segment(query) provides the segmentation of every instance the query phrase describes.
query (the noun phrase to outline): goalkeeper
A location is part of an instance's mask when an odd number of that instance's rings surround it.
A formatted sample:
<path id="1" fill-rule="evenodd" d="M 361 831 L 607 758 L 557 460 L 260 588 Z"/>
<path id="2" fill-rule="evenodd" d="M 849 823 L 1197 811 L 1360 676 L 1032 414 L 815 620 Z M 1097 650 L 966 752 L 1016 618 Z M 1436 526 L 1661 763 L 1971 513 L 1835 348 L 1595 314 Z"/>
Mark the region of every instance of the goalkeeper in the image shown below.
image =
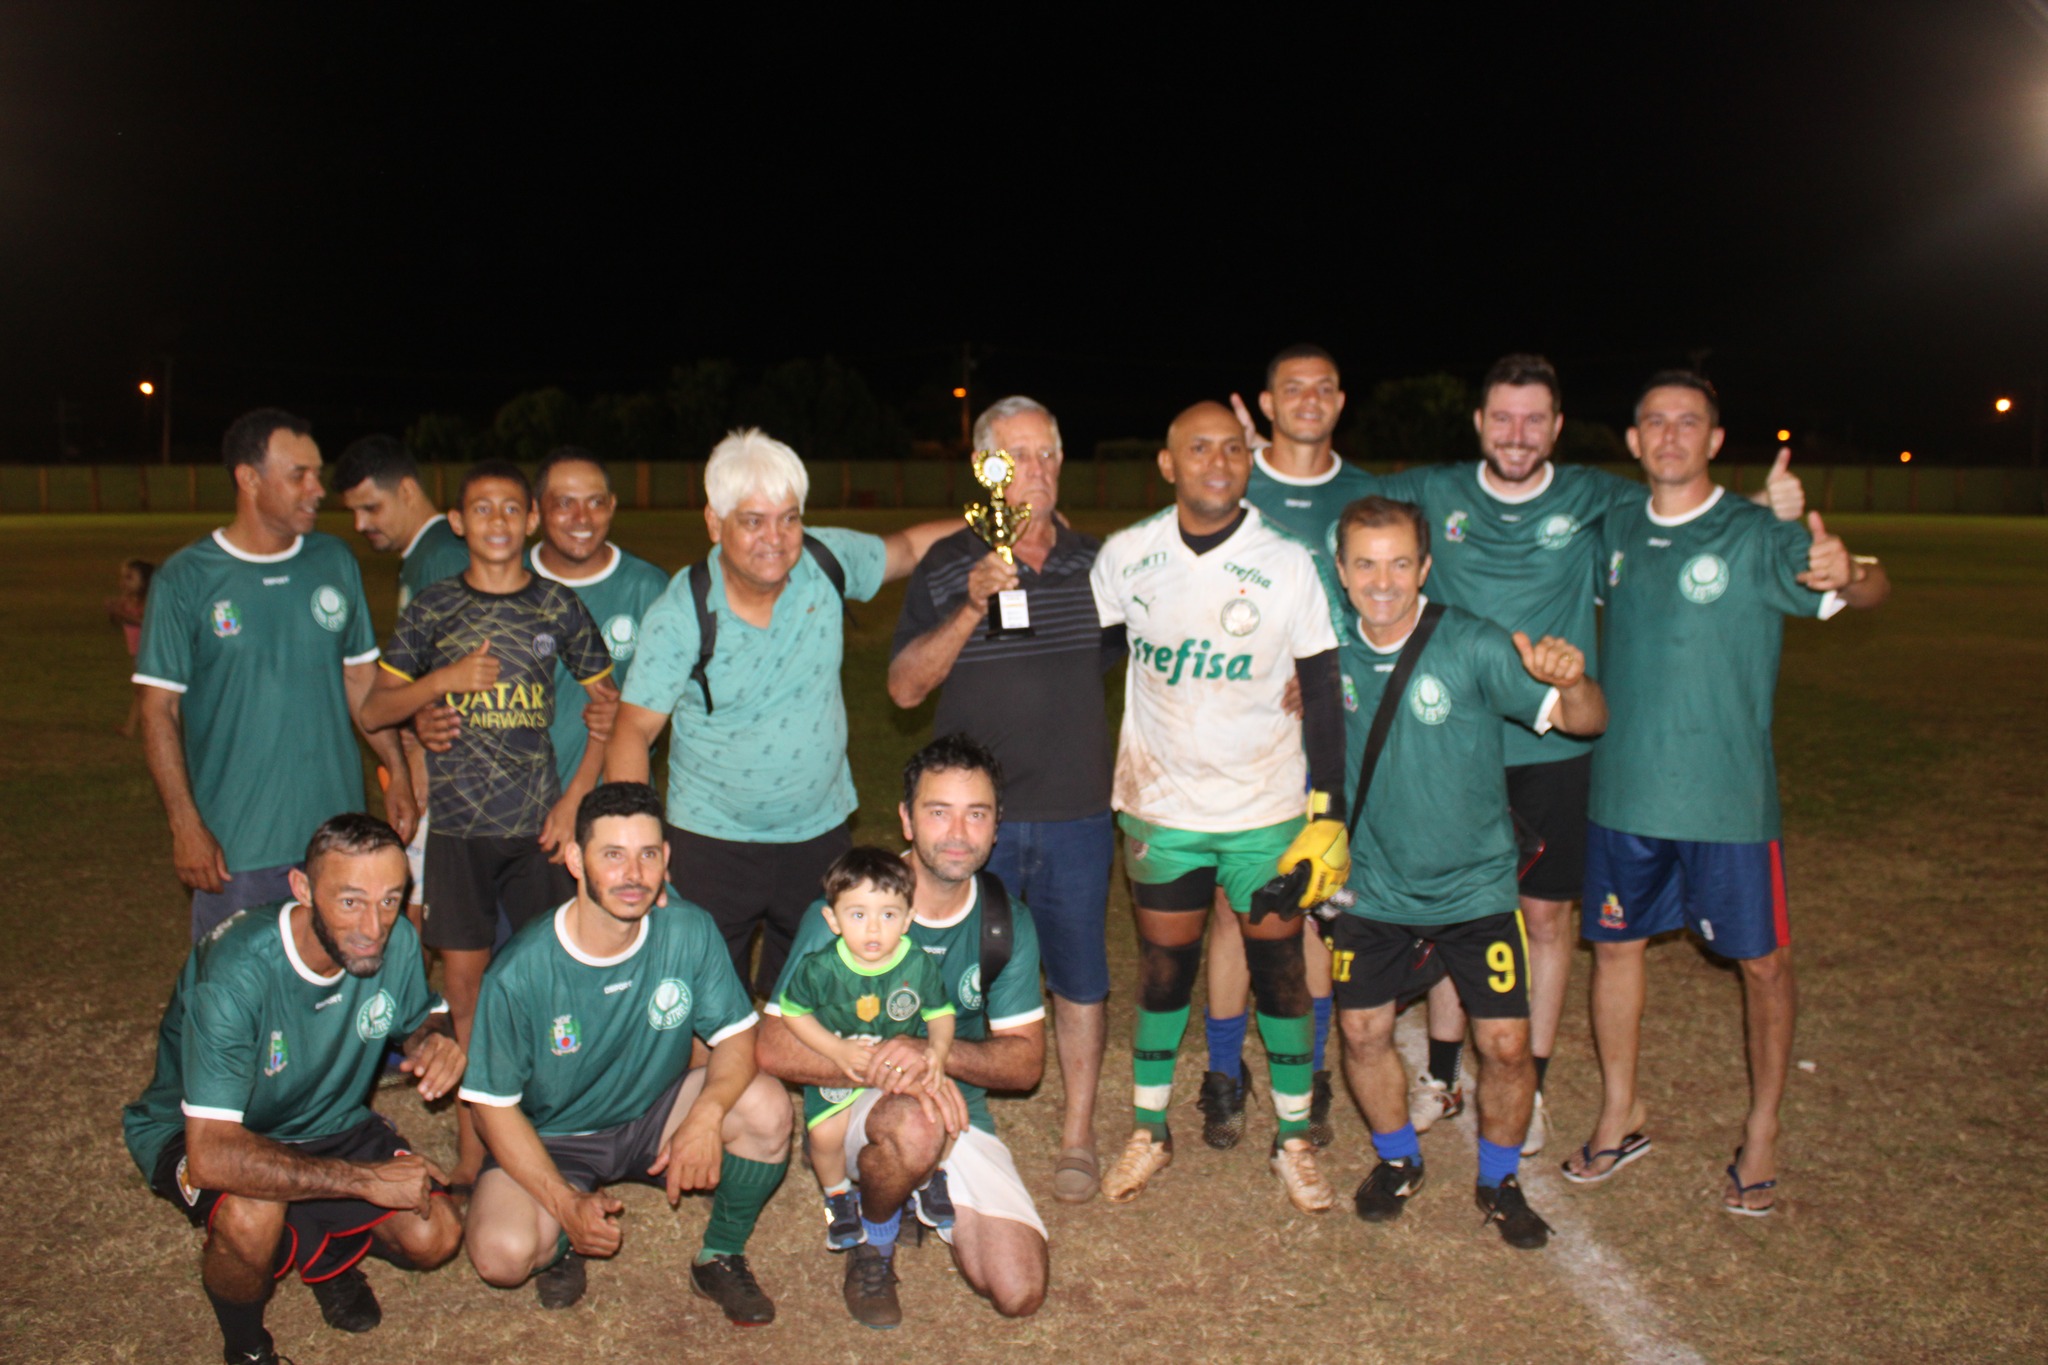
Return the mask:
<path id="1" fill-rule="evenodd" d="M 1176 505 L 1107 539 L 1091 574 L 1100 624 L 1127 630 L 1130 652 L 1112 799 L 1124 837 L 1142 955 L 1134 1057 L 1135 1130 L 1101 1188 L 1114 1203 L 1132 1200 L 1173 1158 L 1168 1119 L 1175 1068 L 1211 908 L 1219 891 L 1240 915 L 1275 876 L 1307 864 L 1291 908 L 1242 922 L 1244 946 L 1278 1122 L 1269 1160 L 1296 1209 L 1321 1213 L 1335 1202 L 1308 1139 L 1313 1063 L 1312 1015 L 1300 941 L 1303 910 L 1342 886 L 1349 870 L 1343 798 L 1344 706 L 1328 604 L 1311 552 L 1242 501 L 1251 468 L 1242 428 L 1221 404 L 1203 403 L 1184 411 L 1172 424 L 1158 467 L 1174 489 Z M 1282 707 L 1289 682 L 1299 679 L 1303 711 L 1299 723 Z"/>

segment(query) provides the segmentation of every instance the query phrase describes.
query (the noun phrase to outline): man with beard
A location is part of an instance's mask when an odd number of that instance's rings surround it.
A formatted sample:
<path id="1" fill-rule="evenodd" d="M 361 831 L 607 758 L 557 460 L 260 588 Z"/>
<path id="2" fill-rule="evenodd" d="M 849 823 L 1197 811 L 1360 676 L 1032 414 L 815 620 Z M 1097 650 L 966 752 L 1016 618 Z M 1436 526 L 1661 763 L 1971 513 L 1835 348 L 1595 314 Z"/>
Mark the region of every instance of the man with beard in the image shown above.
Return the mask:
<path id="1" fill-rule="evenodd" d="M 461 1225 L 436 1184 L 443 1176 L 364 1103 L 389 1041 L 397 1041 L 423 1100 L 438 1099 L 458 1082 L 465 1060 L 447 1030 L 445 1008 L 429 993 L 416 934 L 402 915 L 408 872 L 401 839 L 389 825 L 368 815 L 344 813 L 321 824 L 288 879 L 295 901 L 245 910 L 204 938 L 190 953 L 161 1022 L 154 1080 L 123 1116 L 125 1142 L 152 1189 L 206 1232 L 201 1279 L 223 1334 L 226 1360 L 254 1365 L 278 1360 L 262 1319 L 273 1282 L 295 1268 L 313 1291 L 326 1321 L 340 1331 L 367 1332 L 381 1321 L 381 1309 L 357 1261 L 371 1253 L 403 1268 L 428 1269 L 448 1261 L 461 1241 Z"/>
<path id="2" fill-rule="evenodd" d="M 1541 355 L 1504 356 L 1485 374 L 1473 420 L 1482 458 L 1478 462 L 1428 466 L 1385 477 L 1376 486 L 1380 495 L 1420 505 L 1432 539 L 1431 597 L 1537 639 L 1552 635 L 1584 648 L 1588 675 L 1599 676 L 1593 616 L 1599 529 L 1610 510 L 1641 503 L 1644 485 L 1589 466 L 1553 462 L 1564 421 L 1557 371 Z M 1560 728 L 1541 735 L 1515 720 L 1502 722 L 1510 799 L 1515 814 L 1544 840 L 1544 852 L 1520 877 L 1520 905 L 1528 932 L 1531 1041 L 1539 1085 L 1523 1152 L 1541 1151 L 1548 1134 L 1541 1087 L 1558 1030 L 1576 936 L 1570 912 L 1584 878 L 1591 743 Z M 1467 1020 L 1453 984 L 1446 980 L 1429 994 L 1429 1059 L 1411 1090 L 1411 1118 L 1418 1133 L 1462 1110 L 1465 1101 L 1459 1073 Z M 1751 499 L 1784 520 L 1797 519 L 1804 507 L 1803 488 L 1788 469 L 1790 450 L 1780 450 L 1765 487 Z"/>
<path id="3" fill-rule="evenodd" d="M 238 417 L 223 437 L 223 456 L 237 488 L 234 521 L 173 555 L 153 578 L 135 665 L 146 758 L 170 822 L 176 875 L 190 891 L 194 940 L 242 907 L 279 901 L 290 892 L 288 870 L 311 830 L 330 814 L 364 806 L 361 760 L 349 723 L 359 728 L 379 656 L 357 563 L 344 544 L 313 529 L 322 498 L 320 451 L 306 421 L 267 407 Z M 417 821 L 419 804 L 395 733 L 365 735 L 391 776 L 385 804 L 393 825 L 409 838 Z"/>
<path id="4" fill-rule="evenodd" d="M 909 1206 L 948 1243 L 963 1278 L 1005 1317 L 1027 1317 L 1043 1303 L 1048 1275 L 1047 1234 L 1006 1146 L 998 1139 L 986 1102 L 986 1090 L 1023 1091 L 1039 1084 L 1046 1047 L 1037 935 L 1027 906 L 977 876 L 996 840 L 1000 816 L 1000 767 L 989 751 L 962 734 L 935 739 L 908 760 L 899 815 L 915 879 L 909 940 L 938 963 L 956 1014 L 955 1036 L 936 1097 L 925 1093 L 928 1040 L 894 1037 L 876 1046 L 873 1060 L 894 1075 L 889 1085 L 871 1088 L 850 1107 L 845 1142 L 848 1171 L 858 1171 L 864 1241 L 849 1250 L 843 1296 L 856 1321 L 888 1329 L 901 1323 L 893 1258 L 902 1216 Z M 834 1087 L 845 1080 L 839 1068 L 796 1038 L 770 1002 L 759 1042 L 762 1069 L 791 1083 Z M 778 1001 L 795 965 L 833 939 L 819 899 L 803 915 L 783 979 L 769 999 Z M 1003 896 L 1010 919 L 1009 958 L 999 971 L 984 976 L 985 917 L 995 896 Z M 951 1201 L 951 1225 L 918 1194 L 934 1188 L 940 1169 Z"/>
<path id="5" fill-rule="evenodd" d="M 566 860 L 577 887 L 575 898 L 513 938 L 486 973 L 472 1036 L 472 1062 L 461 1090 L 489 1152 L 469 1213 L 470 1261 L 487 1284 L 508 1289 L 533 1279 L 543 1308 L 568 1308 L 585 1292 L 587 1257 L 611 1257 L 622 1247 L 621 1205 L 604 1187 L 629 1180 L 663 1188 L 673 1206 L 685 1191 L 713 1192 L 701 1249 L 691 1269 L 692 1287 L 739 1325 L 769 1324 L 776 1311 L 753 1277 L 744 1251 L 755 1224 L 787 1168 L 791 1106 L 781 1086 L 755 1069 L 755 1016 L 708 915 L 666 887 L 668 859 L 660 798 L 643 783 L 601 784 L 580 802 Z M 709 1061 L 692 1066 L 693 1037 L 709 1046 Z"/>

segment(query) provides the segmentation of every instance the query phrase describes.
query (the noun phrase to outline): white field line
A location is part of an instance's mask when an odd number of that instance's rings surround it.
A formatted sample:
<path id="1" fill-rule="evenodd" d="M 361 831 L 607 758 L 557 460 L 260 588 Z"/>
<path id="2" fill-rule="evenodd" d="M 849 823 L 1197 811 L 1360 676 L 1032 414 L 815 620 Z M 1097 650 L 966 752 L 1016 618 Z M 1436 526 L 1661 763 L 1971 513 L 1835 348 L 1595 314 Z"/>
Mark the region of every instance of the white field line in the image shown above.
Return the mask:
<path id="1" fill-rule="evenodd" d="M 1706 1357 L 1678 1339 L 1667 1316 L 1636 1283 L 1622 1259 L 1599 1242 L 1573 1207 L 1561 1176 L 1555 1173 L 1548 1146 L 1544 1154 L 1524 1161 L 1520 1177 L 1538 1212 L 1552 1225 L 1555 1235 L 1541 1256 L 1550 1259 L 1576 1298 L 1605 1328 L 1624 1357 L 1635 1365 L 1706 1365 Z M 1427 1037 L 1422 1015 L 1411 1012 L 1397 1023 L 1397 1042 L 1412 1076 L 1427 1066 Z M 1476 1142 L 1476 1105 L 1469 1097 L 1465 1111 L 1454 1123 L 1467 1143 Z"/>

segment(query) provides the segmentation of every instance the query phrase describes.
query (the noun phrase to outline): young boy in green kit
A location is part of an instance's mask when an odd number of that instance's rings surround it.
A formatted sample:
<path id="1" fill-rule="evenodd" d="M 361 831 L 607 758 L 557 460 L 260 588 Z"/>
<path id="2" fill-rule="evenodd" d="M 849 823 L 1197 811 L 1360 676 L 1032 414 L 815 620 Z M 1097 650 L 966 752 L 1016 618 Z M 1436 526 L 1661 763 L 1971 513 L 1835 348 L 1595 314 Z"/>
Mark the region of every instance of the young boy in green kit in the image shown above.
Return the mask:
<path id="1" fill-rule="evenodd" d="M 844 1145 L 850 1110 L 868 1088 L 887 1083 L 874 1057 L 875 1045 L 890 1037 L 923 1035 L 929 1039 L 929 1062 L 921 1083 L 929 1093 L 942 1083 L 954 1032 L 954 1012 L 937 965 L 905 936 L 912 917 L 913 875 L 901 857 L 875 847 L 857 846 L 835 860 L 824 877 L 825 918 L 838 940 L 800 961 L 777 1005 L 793 1034 L 844 1072 L 852 1087 L 804 1087 L 804 1108 L 810 1161 L 825 1194 L 828 1249 L 844 1251 L 866 1240 L 857 1194 L 852 1187 Z M 925 1221 L 949 1222 L 951 1210 L 940 1173 L 918 1195 Z"/>

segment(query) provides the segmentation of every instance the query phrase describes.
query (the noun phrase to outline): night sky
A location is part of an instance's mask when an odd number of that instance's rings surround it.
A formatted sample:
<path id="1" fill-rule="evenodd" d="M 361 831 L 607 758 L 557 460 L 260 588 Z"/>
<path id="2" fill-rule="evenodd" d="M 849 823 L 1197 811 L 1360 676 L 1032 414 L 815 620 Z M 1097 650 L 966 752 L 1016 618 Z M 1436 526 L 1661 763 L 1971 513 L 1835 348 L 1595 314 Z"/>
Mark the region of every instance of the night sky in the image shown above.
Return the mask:
<path id="1" fill-rule="evenodd" d="M 1529 4 L 1500 19 L 1473 6 L 1356 6 L 1343 18 L 1273 7 L 1055 13 L 1045 7 L 851 10 L 835 21 L 772 6 L 679 7 L 694 18 L 650 21 L 619 6 L 447 13 L 425 6 L 8 4 L 0 16 L 0 460 L 53 459 L 60 399 L 85 454 L 121 458 L 145 444 L 135 383 L 175 355 L 178 441 L 209 447 L 235 411 L 272 402 L 310 414 L 325 447 L 436 408 L 488 414 L 515 391 L 557 382 L 579 397 L 659 386 L 674 362 L 721 355 L 750 365 L 828 353 L 861 369 L 885 398 L 906 406 L 955 382 L 963 341 L 977 348 L 976 398 L 1030 391 L 1061 413 L 1072 450 L 1102 437 L 1156 434 L 1187 401 L 1257 387 L 1264 358 L 1283 343 L 1316 339 L 1339 355 L 1354 402 L 1374 381 L 1442 369 L 1473 379 L 1503 350 L 1543 349 L 1562 367 L 1569 413 L 1621 424 L 1640 378 L 1702 350 L 1740 439 L 1782 426 L 1872 451 L 1957 463 L 2026 458 L 2025 422 L 1990 420 L 1990 400 L 2048 376 L 2048 15 L 2028 0 L 1880 2 L 1637 6 L 1626 23 Z"/>

